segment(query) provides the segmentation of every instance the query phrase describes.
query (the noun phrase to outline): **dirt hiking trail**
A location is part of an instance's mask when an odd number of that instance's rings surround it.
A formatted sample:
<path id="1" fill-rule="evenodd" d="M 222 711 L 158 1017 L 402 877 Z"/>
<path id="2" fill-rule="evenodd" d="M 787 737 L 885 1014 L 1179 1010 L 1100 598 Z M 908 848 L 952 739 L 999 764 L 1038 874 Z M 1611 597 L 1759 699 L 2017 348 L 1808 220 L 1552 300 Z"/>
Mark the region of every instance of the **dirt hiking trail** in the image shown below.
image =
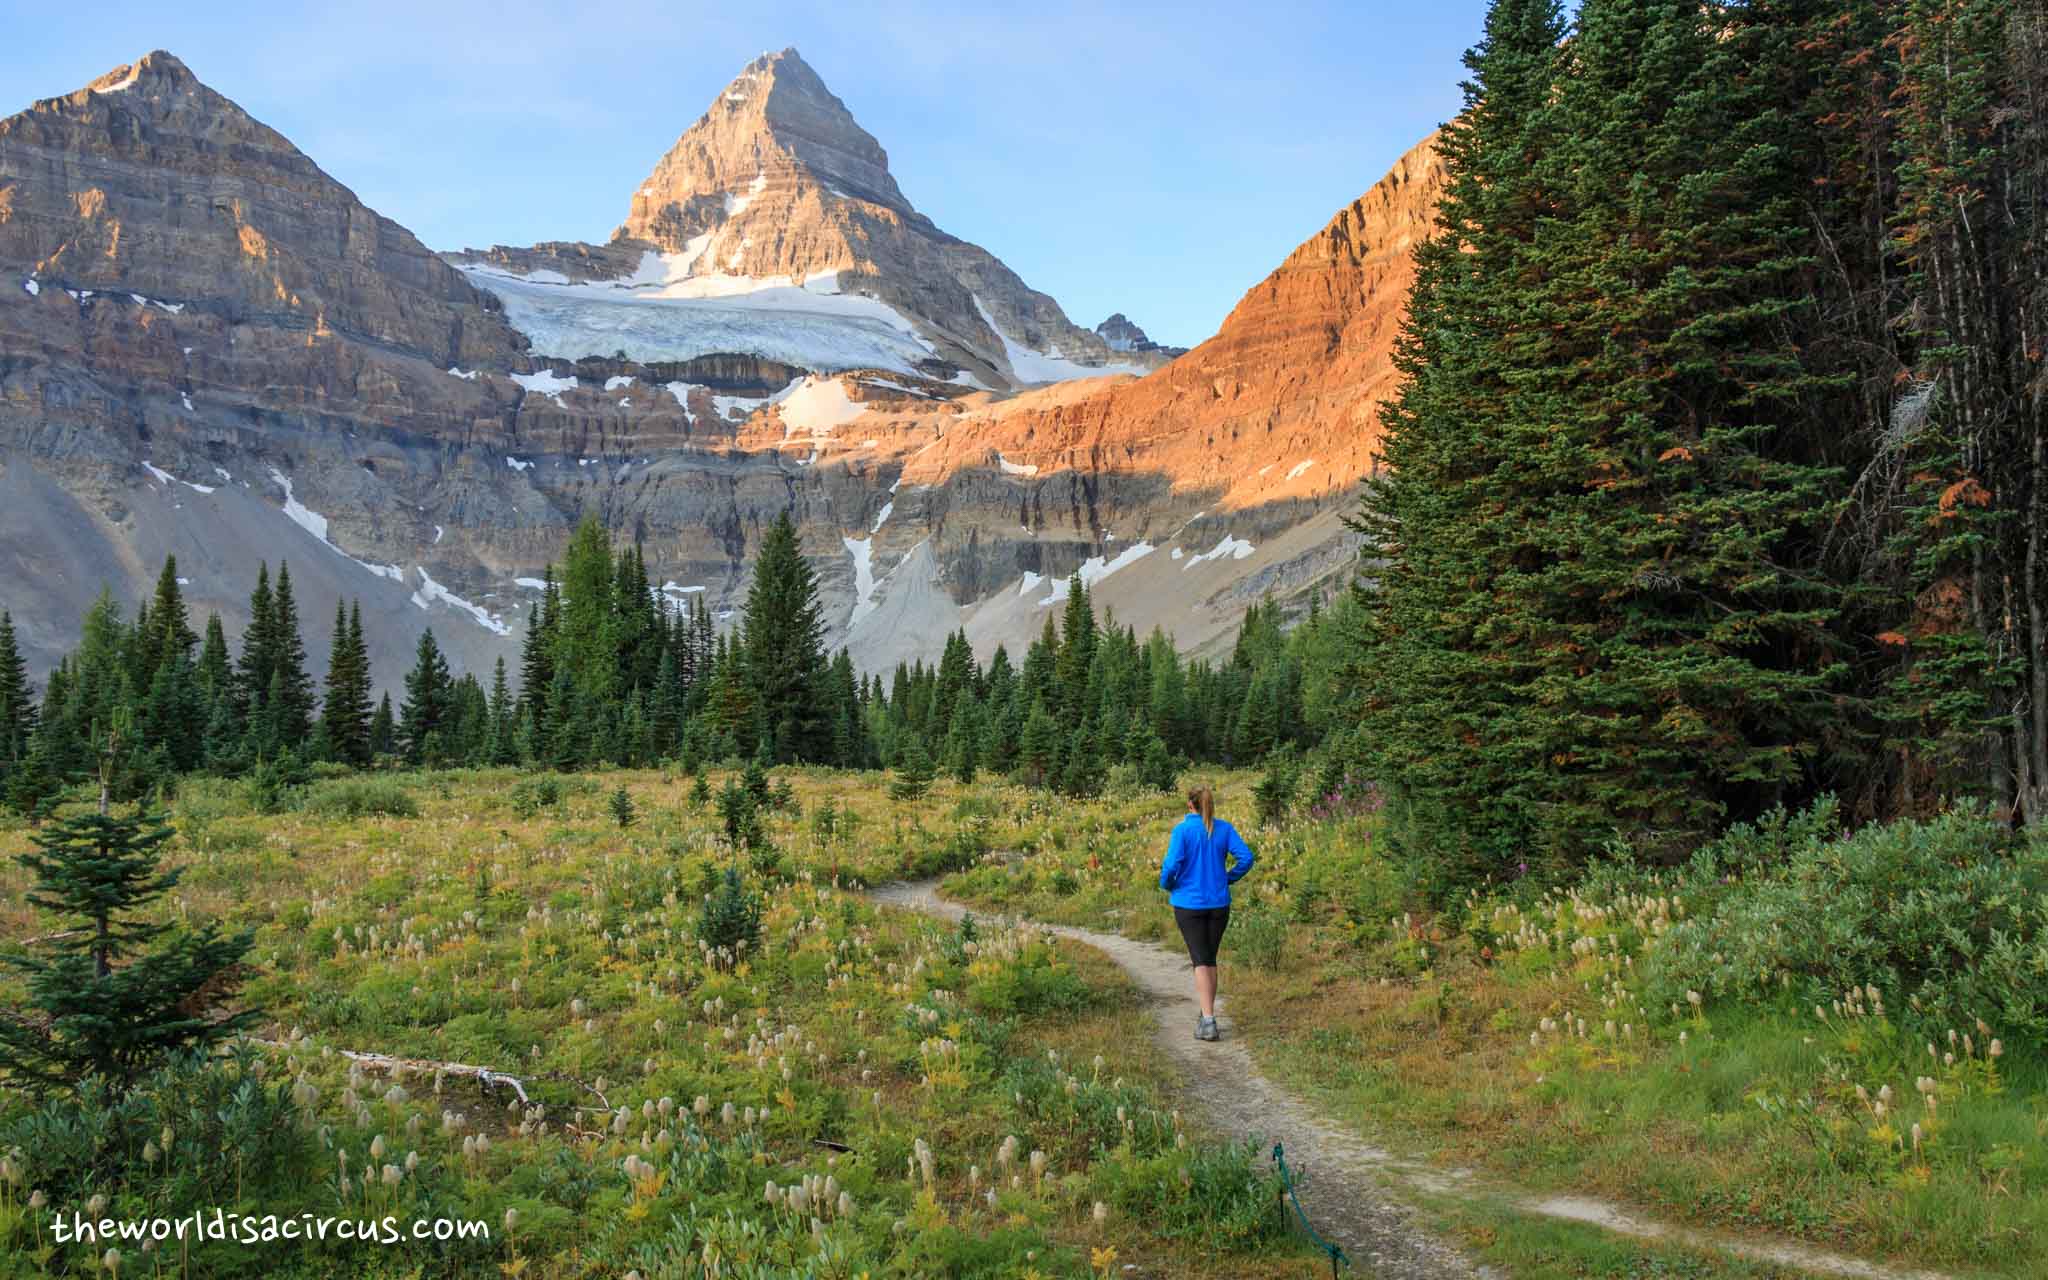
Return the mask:
<path id="1" fill-rule="evenodd" d="M 1358 1275 L 1388 1280 L 1501 1277 L 1500 1271 L 1476 1265 L 1419 1223 L 1414 1210 L 1391 1193 L 1402 1186 L 1427 1195 L 1499 1203 L 1529 1215 L 1587 1224 L 1639 1240 L 1679 1245 L 1822 1275 L 1871 1280 L 1951 1280 L 1942 1273 L 1885 1266 L 1791 1242 L 1729 1235 L 1658 1222 L 1617 1204 L 1589 1197 L 1529 1194 L 1475 1173 L 1404 1159 L 1365 1141 L 1263 1076 L 1238 1040 L 1224 1000 L 1217 1006 L 1223 1041 L 1200 1043 L 1192 1035 L 1197 1014 L 1186 955 L 1178 950 L 1082 928 L 1025 921 L 1028 925 L 1103 951 L 1139 985 L 1156 1018 L 1158 1044 L 1181 1074 L 1184 1107 L 1221 1135 L 1283 1143 L 1289 1166 L 1300 1175 L 1299 1198 L 1316 1230 L 1345 1249 Z M 939 896 L 935 881 L 881 885 L 871 895 L 879 903 L 957 922 L 969 909 Z"/>

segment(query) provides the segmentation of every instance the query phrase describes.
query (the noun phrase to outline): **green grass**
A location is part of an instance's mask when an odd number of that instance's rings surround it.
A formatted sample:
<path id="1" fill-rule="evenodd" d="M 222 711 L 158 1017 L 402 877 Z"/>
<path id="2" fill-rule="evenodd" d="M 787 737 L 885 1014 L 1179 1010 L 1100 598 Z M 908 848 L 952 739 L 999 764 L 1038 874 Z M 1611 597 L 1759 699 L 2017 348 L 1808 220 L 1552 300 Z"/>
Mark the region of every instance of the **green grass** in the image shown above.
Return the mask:
<path id="1" fill-rule="evenodd" d="M 1239 889 L 1239 909 L 1256 927 L 1225 937 L 1222 982 L 1246 1041 L 1265 1069 L 1376 1139 L 1535 1190 L 1602 1195 L 1666 1220 L 1719 1231 L 1788 1237 L 1852 1255 L 2008 1277 L 2048 1273 L 2048 1064 L 2011 1055 L 1988 1062 L 1983 1032 L 1955 1066 L 1927 1056 L 1926 1039 L 1877 1016 L 1815 1018 L 1810 1010 L 1727 1003 L 1698 1010 L 1643 1009 L 1633 968 L 1656 935 L 1655 912 L 1639 903 L 1563 905 L 1542 920 L 1558 945 L 1516 941 L 1539 907 L 1527 893 L 1467 903 L 1456 919 L 1427 912 L 1403 893 L 1401 872 L 1374 855 L 1371 819 L 1250 831 L 1260 867 Z M 1167 819 L 1128 795 L 1076 816 L 1065 832 L 1037 832 L 1026 856 L 953 875 L 945 891 L 978 905 L 1155 940 L 1171 938 L 1170 915 L 1154 885 Z M 1588 1248 L 1565 1268 L 1529 1274 L 1636 1274 Z M 1530 1224 L 1561 1257 L 1602 1234 Z M 1248 777 L 1227 778 L 1221 794 L 1225 814 L 1248 812 Z M 1588 1023 L 1586 1039 L 1538 1029 L 1569 1012 Z M 1932 1114 L 1914 1086 L 1922 1076 L 1936 1081 Z"/>
<path id="2" fill-rule="evenodd" d="M 276 816 L 251 813 L 240 789 L 202 782 L 173 805 L 175 861 L 186 869 L 169 911 L 255 928 L 254 975 L 242 994 L 267 1010 L 263 1048 L 218 1120 L 261 1115 L 266 1096 L 293 1119 L 270 1130 L 282 1174 L 250 1186 L 235 1174 L 237 1154 L 202 1145 L 217 1123 L 179 1110 L 175 1081 L 136 1103 L 146 1116 L 0 1093 L 0 1151 L 19 1143 L 23 1182 L 0 1186 L 0 1275 L 90 1274 L 99 1250 L 53 1245 L 46 1216 L 105 1194 L 114 1217 L 180 1214 L 218 1202 L 231 1212 L 462 1217 L 490 1223 L 490 1242 L 449 1248 L 203 1248 L 162 1275 L 698 1276 L 708 1251 L 728 1276 L 1081 1276 L 1123 1272 L 1277 1280 L 1319 1273 L 1283 1224 L 1254 1153 L 1181 1131 L 1132 985 L 1097 953 L 984 923 L 969 931 L 875 908 L 846 884 L 884 881 L 917 864 L 971 864 L 987 846 L 991 805 L 947 788 L 909 809 L 884 799 L 877 778 L 793 772 L 799 805 L 768 820 L 788 875 L 763 882 L 762 945 L 731 964 L 707 959 L 695 941 L 700 902 L 729 860 L 681 780 L 650 772 L 562 780 L 542 807 L 514 771 L 324 781 Z M 520 1110 L 461 1075 L 391 1075 L 350 1065 L 343 1049 L 481 1066 L 520 1077 L 534 1105 Z M 0 938 L 26 940 L 51 926 L 23 901 L 26 876 L 0 861 Z M 770 1203 L 765 1187 L 799 1185 L 831 1178 L 848 1202 Z M 855 815 L 852 831 L 819 841 L 809 818 L 829 796 Z M 84 1114 L 104 1125 L 93 1161 L 59 1131 Z M 623 782 L 641 819 L 623 832 L 609 813 L 610 792 Z M 0 855 L 27 847 L 24 828 L 0 827 Z M 149 1273 L 131 1249 L 122 1274 Z"/>
<path id="3" fill-rule="evenodd" d="M 320 1091 L 317 1124 L 355 1155 L 404 1117 L 345 1108 L 348 1070 L 319 1049 L 372 1049 L 528 1071 L 551 1110 L 544 1135 L 499 1120 L 490 1157 L 471 1164 L 425 1106 L 422 1195 L 494 1220 L 520 1207 L 520 1234 L 471 1262 L 563 1276 L 639 1268 L 694 1203 L 770 1230 L 783 1255 L 810 1257 L 811 1235 L 769 1215 L 760 1184 L 827 1173 L 858 1187 L 856 1222 L 827 1225 L 852 1274 L 1089 1274 L 1098 1248 L 1154 1273 L 1250 1277 L 1319 1274 L 1287 1235 L 1247 1249 L 1210 1215 L 1171 1216 L 1178 1175 L 1140 1135 L 1124 1150 L 1111 1098 L 1155 1123 L 1171 1105 L 1129 985 L 1093 952 L 1026 941 L 970 958 L 950 929 L 874 912 L 852 889 L 910 875 L 946 874 L 946 891 L 977 906 L 1173 943 L 1173 922 L 1155 875 L 1176 799 L 1127 789 L 1081 804 L 988 781 L 965 788 L 942 778 L 920 802 L 892 802 L 882 777 L 790 770 L 796 805 L 768 819 L 786 877 L 767 898 L 765 947 L 740 974 L 705 965 L 693 942 L 697 906 L 725 864 L 714 810 L 689 804 L 690 779 L 654 771 L 540 781 L 514 770 L 381 777 L 417 807 L 413 817 L 306 804 L 261 817 L 232 784 L 190 783 L 176 801 L 179 912 L 256 926 L 262 972 L 248 992 L 272 1009 L 274 1039 L 298 1026 L 310 1039 L 279 1062 Z M 1379 1141 L 1534 1190 L 1599 1195 L 1702 1230 L 1784 1236 L 1861 1257 L 2009 1278 L 2048 1273 L 2048 1067 L 2034 1059 L 1927 1061 L 1924 1039 L 1881 1019 L 1735 1004 L 1680 1011 L 1641 1008 L 1630 964 L 1653 933 L 1637 911 L 1550 904 L 1554 948 L 1515 940 L 1540 905 L 1529 895 L 1469 905 L 1455 920 L 1423 911 L 1376 849 L 1370 817 L 1271 830 L 1241 822 L 1260 856 L 1222 960 L 1233 1016 L 1263 1069 Z M 1476 1257 L 1517 1276 L 1769 1276 L 1777 1273 L 1520 1215 L 1487 1201 L 1431 1208 Z M 615 1103 L 704 1096 L 767 1109 L 756 1141 L 719 1129 L 654 1192 L 641 1195 L 620 1170 L 646 1126 L 588 1137 L 560 1127 L 599 1075 Z M 979 1199 L 1002 1135 L 1051 1152 L 1056 1185 L 1033 1195 Z M 0 860 L 0 939 L 33 937 L 49 925 L 23 903 L 21 871 Z M 791 1056 L 791 1080 L 745 1051 L 759 1020 L 817 1046 Z M 930 1206 L 903 1166 L 919 1137 L 936 1151 Z M 1250 774 L 1218 777 L 1222 814 L 1248 815 Z M 623 781 L 640 818 L 622 833 L 607 804 Z M 822 1133 L 856 1150 L 830 1167 L 809 1140 Z M 1050 1047 L 1066 1065 L 1038 1078 L 1015 1074 Z M 1588 1021 L 1587 1038 L 1538 1030 L 1569 1012 Z M 302 1191 L 307 1203 L 341 1203 L 330 1177 Z M 422 1260 L 397 1248 L 378 1262 L 401 1275 Z M 0 828 L 0 856 L 26 846 L 19 825 Z M 1937 1081 L 1933 1117 L 1913 1086 L 1921 1075 Z M 930 1056 L 928 1039 L 959 1045 L 959 1063 Z M 294 1271 L 252 1254 L 243 1273 Z M 0 1124 L 27 1104 L 0 1097 Z"/>

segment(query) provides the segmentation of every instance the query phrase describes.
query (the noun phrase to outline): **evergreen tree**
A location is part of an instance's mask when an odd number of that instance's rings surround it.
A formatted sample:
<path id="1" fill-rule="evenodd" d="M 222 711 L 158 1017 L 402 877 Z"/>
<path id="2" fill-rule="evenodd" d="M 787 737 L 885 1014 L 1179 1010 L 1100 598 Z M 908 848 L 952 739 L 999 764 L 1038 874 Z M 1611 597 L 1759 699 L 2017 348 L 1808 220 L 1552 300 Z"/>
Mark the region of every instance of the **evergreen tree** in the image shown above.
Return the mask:
<path id="1" fill-rule="evenodd" d="M 373 713 L 366 644 L 361 627 L 359 602 L 347 610 L 338 601 L 320 726 L 328 749 L 334 759 L 358 767 L 366 766 L 371 760 L 370 725 Z"/>
<path id="2" fill-rule="evenodd" d="M 615 601 L 615 565 L 605 528 L 595 515 L 586 516 L 576 527 L 565 550 L 562 589 L 558 607 L 554 661 L 556 669 L 571 672 L 577 692 L 612 696 L 619 686 L 619 655 L 615 646 L 618 636 L 613 620 Z"/>
<path id="3" fill-rule="evenodd" d="M 388 757 L 396 753 L 398 740 L 395 718 L 389 693 L 385 692 L 382 696 L 371 722 L 370 731 L 370 743 L 373 757 Z"/>
<path id="4" fill-rule="evenodd" d="M 1898 82 L 1885 101 L 1898 134 L 1896 236 L 1912 304 L 1891 320 L 1919 344 L 1885 441 L 1900 452 L 1905 492 L 1895 516 L 1894 554 L 1907 568 L 1902 616 L 1882 638 L 1897 663 L 1886 706 L 1893 735 L 1920 755 L 1925 777 L 1902 776 L 1902 790 L 1970 789 L 2035 826 L 2048 817 L 2048 371 L 2048 29 L 2038 5 L 1998 0 L 1906 0 L 1892 9 L 1900 25 L 1887 44 L 1898 53 Z"/>
<path id="5" fill-rule="evenodd" d="M 267 563 L 259 562 L 257 581 L 251 595 L 249 608 L 250 620 L 242 638 L 242 648 L 237 670 L 238 711 L 248 719 L 253 733 L 262 714 L 271 684 L 271 674 L 276 664 L 277 643 L 274 637 L 273 597 Z"/>
<path id="6" fill-rule="evenodd" d="M 553 567 L 551 563 L 544 571 L 541 598 L 530 618 L 522 649 L 520 707 L 522 715 L 529 720 L 536 735 L 544 736 L 548 727 L 547 696 L 554 683 L 554 658 L 559 639 L 559 592 L 555 584 Z"/>
<path id="7" fill-rule="evenodd" d="M 415 664 L 405 677 L 404 700 L 400 708 L 400 732 L 407 762 L 416 766 L 431 761 L 439 745 L 438 735 L 447 725 L 450 713 L 451 684 L 448 667 L 431 630 L 423 631 L 417 646 Z"/>
<path id="8" fill-rule="evenodd" d="M 1387 558 L 1358 672 L 1366 740 L 1403 807 L 1395 837 L 1461 879 L 1539 850 L 1580 858 L 1619 834 L 1665 850 L 1700 836 L 1729 809 L 1751 813 L 1800 776 L 1805 745 L 1829 734 L 1834 660 L 1824 630 L 1830 605 L 1798 560 L 1829 516 L 1838 477 L 1784 419 L 1816 384 L 1800 368 L 1790 324 L 1802 303 L 1806 230 L 1791 197 L 1802 185 L 1783 165 L 1787 120 L 1767 98 L 1742 22 L 1679 0 L 1588 0 L 1562 52 L 1554 4 L 1500 0 L 1473 55 L 1468 110 L 1441 141 L 1449 175 L 1437 233 L 1423 249 L 1398 363 L 1410 380 L 1386 417 L 1389 478 L 1369 489 L 1364 523 Z"/>
<path id="9" fill-rule="evenodd" d="M 814 573 L 801 555 L 794 523 L 786 510 L 772 523 L 763 538 L 746 604 L 741 648 L 745 679 L 753 695 L 755 716 L 777 740 L 780 759 L 821 761 L 829 748 L 829 724 L 821 696 L 825 666 L 822 643 L 823 626 Z"/>
<path id="10" fill-rule="evenodd" d="M 146 634 L 138 637 L 144 655 L 145 677 L 153 675 L 158 667 L 178 656 L 189 661 L 200 638 L 190 628 L 175 556 L 167 555 L 158 579 L 153 599 L 148 608 L 149 627 Z"/>
<path id="11" fill-rule="evenodd" d="M 1060 764 L 1061 729 L 1042 702 L 1035 702 L 1024 725 L 1020 746 L 1020 761 L 1030 781 L 1039 785 L 1049 785 L 1056 775 Z"/>
<path id="12" fill-rule="evenodd" d="M 980 705 L 972 696 L 959 699 L 953 712 L 943 750 L 945 764 L 959 783 L 971 784 L 975 779 L 982 753 L 982 719 Z"/>
<path id="13" fill-rule="evenodd" d="M 62 779 L 59 775 L 60 765 L 53 747 L 51 731 L 46 727 L 32 734 L 25 753 L 7 772 L 5 797 L 8 807 L 24 816 L 32 826 L 39 824 L 48 808 L 62 791 Z"/>
<path id="14" fill-rule="evenodd" d="M 489 733 L 486 752 L 488 763 L 501 766 L 516 763 L 519 753 L 517 712 L 509 691 L 505 662 L 501 654 L 496 661 L 488 705 Z"/>
<path id="15" fill-rule="evenodd" d="M 1081 575 L 1077 571 L 1069 581 L 1054 674 L 1054 692 L 1060 720 L 1071 731 L 1095 708 L 1089 697 L 1097 640 L 1091 601 Z"/>
<path id="16" fill-rule="evenodd" d="M 39 716 L 34 694 L 18 644 L 15 628 L 10 613 L 0 609 L 0 771 L 10 768 L 27 756 Z"/>
<path id="17" fill-rule="evenodd" d="M 150 905 L 177 885 L 183 869 L 161 870 L 159 849 L 172 835 L 171 829 L 147 815 L 114 816 L 102 800 L 101 811 L 64 820 L 30 836 L 36 850 L 17 859 L 35 878 L 28 902 L 58 915 L 67 926 L 42 944 L 44 951 L 0 960 L 21 976 L 34 1017 L 0 1010 L 0 1069 L 19 1084 L 39 1088 L 67 1088 L 92 1075 L 125 1086 L 177 1049 L 216 1042 L 248 1026 L 260 1015 L 251 1009 L 216 1019 L 199 1006 L 202 991 L 213 1000 L 252 944 L 251 934 L 223 935 L 213 923 L 189 932 L 143 918 Z"/>
<path id="18" fill-rule="evenodd" d="M 928 791 L 937 771 L 921 736 L 913 734 L 899 758 L 895 776 L 890 785 L 890 796 L 899 801 L 914 801 L 922 798 Z"/>
<path id="19" fill-rule="evenodd" d="M 264 709 L 265 745 L 269 752 L 295 748 L 306 740 L 312 730 L 313 682 L 306 668 L 306 652 L 287 564 L 280 562 L 271 598 L 270 643 L 274 646 L 268 695 Z"/>

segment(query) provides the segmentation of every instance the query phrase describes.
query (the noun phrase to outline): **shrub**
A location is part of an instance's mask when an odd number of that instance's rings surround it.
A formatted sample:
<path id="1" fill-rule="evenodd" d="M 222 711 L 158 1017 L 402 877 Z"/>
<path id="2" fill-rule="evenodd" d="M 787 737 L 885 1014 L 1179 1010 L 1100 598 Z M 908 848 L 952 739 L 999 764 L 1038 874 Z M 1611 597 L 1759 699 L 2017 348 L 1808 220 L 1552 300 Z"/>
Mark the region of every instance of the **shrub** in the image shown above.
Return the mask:
<path id="1" fill-rule="evenodd" d="M 531 818 L 544 809 L 553 809 L 561 803 L 562 789 L 560 781 L 552 776 L 542 775 L 525 779 L 514 785 L 509 796 L 511 807 L 521 818 Z"/>
<path id="2" fill-rule="evenodd" d="M 322 817 L 351 820 L 372 816 L 411 818 L 418 815 L 417 805 L 410 793 L 394 780 L 387 778 L 350 777 L 317 783 L 307 791 L 302 806 L 306 811 Z"/>
<path id="3" fill-rule="evenodd" d="M 1205 1249 L 1241 1249 L 1283 1238 L 1289 1230 L 1281 1199 L 1282 1186 L 1277 1172 L 1264 1164 L 1259 1146 L 1249 1141 L 1239 1144 L 1202 1145 L 1123 1162 L 1102 1162 L 1094 1166 L 1105 1197 L 1128 1219 L 1147 1223 L 1163 1237 L 1191 1242 Z"/>
<path id="4" fill-rule="evenodd" d="M 1268 755 L 1266 772 L 1253 791 L 1256 810 L 1262 823 L 1277 825 L 1284 821 L 1293 804 L 1299 781 L 1300 766 L 1291 746 L 1285 746 Z"/>
<path id="5" fill-rule="evenodd" d="M 266 1212 L 280 1211 L 272 1196 L 297 1204 L 302 1189 L 309 1200 L 331 1158 L 292 1099 L 293 1081 L 279 1072 L 267 1081 L 258 1075 L 256 1051 L 242 1045 L 223 1058 L 193 1050 L 176 1055 L 125 1089 L 102 1077 L 88 1078 L 74 1094 L 52 1098 L 0 1125 L 0 1151 L 18 1148 L 30 1154 L 28 1173 L 54 1204 L 81 1204 L 95 1192 L 109 1192 L 158 1210 L 186 1211 L 192 1206 L 263 1201 Z M 158 1149 L 155 1163 L 144 1160 L 150 1145 Z"/>
<path id="6" fill-rule="evenodd" d="M 1233 910 L 1228 933 L 1235 949 L 1245 962 L 1258 968 L 1271 970 L 1280 967 L 1285 957 L 1287 942 L 1287 923 L 1279 913 L 1255 903 L 1247 903 Z"/>
<path id="7" fill-rule="evenodd" d="M 1803 815 L 1775 812 L 1754 826 L 1738 826 L 1696 855 L 1684 879 L 1708 900 L 1652 948 L 1646 970 L 1648 993 L 1658 1005 L 1685 1001 L 1688 989 L 1721 999 L 1759 1000 L 1786 989 L 1804 1006 L 1830 1004 L 1852 988 L 1878 987 L 1891 1014 L 1936 1030 L 1972 1028 L 1980 1018 L 2009 1041 L 2048 1044 L 2048 844 L 2015 840 L 2003 825 L 1975 808 L 1961 808 L 1929 820 L 1905 820 L 1841 835 L 1834 801 L 1825 799 Z"/>
<path id="8" fill-rule="evenodd" d="M 966 993 L 969 1004 L 977 1010 L 996 1016 L 1028 1016 L 1053 1011 L 1072 1013 L 1096 1004 L 1098 995 L 1071 966 L 1059 960 L 1052 950 L 1042 944 L 1031 944 L 1012 961 L 971 977 Z"/>
<path id="9" fill-rule="evenodd" d="M 735 957 L 742 956 L 758 944 L 761 931 L 762 904 L 759 896 L 747 890 L 737 870 L 727 869 L 719 886 L 709 897 L 699 918 L 696 931 L 699 941 L 715 951 L 723 951 Z"/>
<path id="10" fill-rule="evenodd" d="M 287 750 L 258 764 L 249 775 L 248 792 L 252 806 L 259 813 L 274 814 L 282 811 L 295 793 L 308 779 L 306 768 L 295 754 Z"/>

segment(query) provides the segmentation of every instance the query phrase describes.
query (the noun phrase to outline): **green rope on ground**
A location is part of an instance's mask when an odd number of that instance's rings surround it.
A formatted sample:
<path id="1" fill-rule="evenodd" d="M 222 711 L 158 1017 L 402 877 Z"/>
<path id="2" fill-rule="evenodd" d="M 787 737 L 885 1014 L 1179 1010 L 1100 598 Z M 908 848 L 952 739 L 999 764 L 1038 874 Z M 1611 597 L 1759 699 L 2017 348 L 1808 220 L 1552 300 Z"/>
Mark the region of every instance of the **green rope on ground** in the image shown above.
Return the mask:
<path id="1" fill-rule="evenodd" d="M 1321 1237 L 1310 1222 L 1299 1200 L 1292 1174 L 1285 1161 L 1282 1144 L 1276 1142 L 1273 1149 L 1272 1158 L 1282 1177 L 1283 1186 L 1303 1229 L 1320 1250 L 1325 1252 L 1331 1263 L 1333 1280 L 1337 1277 L 1340 1264 L 1348 1265 L 1350 1260 L 1340 1246 Z"/>

